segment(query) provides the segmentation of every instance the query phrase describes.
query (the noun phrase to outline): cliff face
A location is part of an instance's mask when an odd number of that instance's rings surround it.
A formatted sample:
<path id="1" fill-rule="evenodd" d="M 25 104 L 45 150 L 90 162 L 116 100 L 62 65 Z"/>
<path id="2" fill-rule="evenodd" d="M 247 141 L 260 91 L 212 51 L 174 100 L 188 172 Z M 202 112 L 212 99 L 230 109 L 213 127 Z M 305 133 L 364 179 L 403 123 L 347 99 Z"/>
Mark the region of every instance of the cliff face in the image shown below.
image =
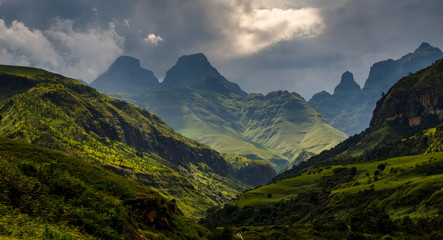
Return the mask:
<path id="1" fill-rule="evenodd" d="M 442 82 L 443 68 L 443 62 L 440 60 L 431 66 L 415 74 L 406 77 L 402 79 L 390 89 L 387 95 L 381 98 L 378 102 L 371 121 L 371 126 L 376 126 L 388 121 L 398 121 L 406 123 L 411 127 L 416 127 L 422 125 L 425 127 L 430 124 L 443 122 L 443 86 Z"/>
<path id="2" fill-rule="evenodd" d="M 420 89 L 416 89 L 412 91 L 405 89 L 398 90 L 387 97 L 378 102 L 371 122 L 371 126 L 381 124 L 386 121 L 402 120 L 406 120 L 410 127 L 413 127 L 429 121 L 443 121 L 443 88 L 436 89 L 434 88 L 424 88 Z"/>

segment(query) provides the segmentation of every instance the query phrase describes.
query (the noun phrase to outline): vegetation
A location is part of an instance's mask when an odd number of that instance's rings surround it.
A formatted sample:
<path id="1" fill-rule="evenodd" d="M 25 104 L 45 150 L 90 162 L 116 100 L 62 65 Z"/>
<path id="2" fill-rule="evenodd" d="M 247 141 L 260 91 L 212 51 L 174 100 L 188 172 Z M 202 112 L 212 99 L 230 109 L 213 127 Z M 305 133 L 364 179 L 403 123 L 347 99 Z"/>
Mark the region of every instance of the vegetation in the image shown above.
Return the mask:
<path id="1" fill-rule="evenodd" d="M 229 204 L 220 209 L 211 209 L 202 223 L 209 227 L 228 226 L 236 226 L 245 239 L 279 239 L 283 236 L 287 238 L 297 237 L 301 238 L 341 239 L 360 234 L 368 238 L 379 239 L 388 235 L 394 239 L 402 239 L 407 236 L 419 236 L 430 237 L 442 233 L 443 220 L 441 216 L 443 209 L 440 203 L 443 199 L 442 189 L 443 185 L 443 153 L 439 152 L 398 158 L 388 159 L 383 161 L 330 166 L 318 168 L 313 168 L 299 176 L 282 180 L 245 192 Z M 296 229 L 302 229 L 301 233 Z"/>
<path id="2" fill-rule="evenodd" d="M 229 165 L 230 171 L 232 176 L 252 186 L 256 186 L 266 184 L 268 180 L 276 175 L 275 171 L 269 163 L 265 160 L 250 160 L 250 159 L 232 154 L 224 154 L 224 157 L 227 161 Z"/>
<path id="3" fill-rule="evenodd" d="M 58 151 L 51 150 L 21 142 L 0 138 L 0 219 L 0 240 L 4 237 L 24 239 L 140 239 L 140 235 L 150 239 L 197 239 L 206 237 L 207 231 L 183 216 L 174 201 L 168 201 L 156 191 L 137 182 L 110 172 L 88 162 L 74 158 Z M 149 202 L 150 207 L 143 206 Z M 149 216 L 156 216 L 150 220 Z M 144 210 L 144 215 L 139 211 Z"/>
<path id="4" fill-rule="evenodd" d="M 20 67 L 0 66 L 2 86 L 0 93 L 0 116 L 1 114 L 0 132 L 3 136 L 63 151 L 71 155 L 84 159 L 156 189 L 169 199 L 176 199 L 178 207 L 188 216 L 202 216 L 207 208 L 225 202 L 248 187 L 230 176 L 228 164 L 222 156 L 207 146 L 196 142 L 176 133 L 156 116 L 131 104 L 99 94 L 93 89 L 75 80 L 37 69 Z"/>

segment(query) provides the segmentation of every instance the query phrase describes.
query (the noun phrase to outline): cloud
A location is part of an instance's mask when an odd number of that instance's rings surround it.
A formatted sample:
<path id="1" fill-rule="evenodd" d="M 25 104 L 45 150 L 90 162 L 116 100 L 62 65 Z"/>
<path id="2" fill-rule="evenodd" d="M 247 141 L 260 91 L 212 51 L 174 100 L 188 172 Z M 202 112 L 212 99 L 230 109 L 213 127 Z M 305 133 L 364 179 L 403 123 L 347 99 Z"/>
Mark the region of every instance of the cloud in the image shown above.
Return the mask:
<path id="1" fill-rule="evenodd" d="M 43 68 L 63 74 L 71 77 L 80 78 L 87 81 L 91 81 L 104 71 L 117 57 L 123 53 L 123 45 L 124 39 L 116 33 L 114 24 L 109 24 L 109 29 L 99 29 L 93 28 L 82 31 L 74 30 L 74 22 L 70 20 L 56 19 L 48 30 L 43 31 L 36 29 L 31 29 L 22 22 L 16 20 L 12 21 L 11 25 L 7 26 L 4 20 L 0 18 L 0 60 L 2 64 L 21 65 L 38 67 Z"/>
<path id="2" fill-rule="evenodd" d="M 156 46 L 159 45 L 157 44 L 165 39 L 161 38 L 163 37 L 157 36 L 154 34 L 149 34 L 145 39 L 144 37 L 144 41 L 152 44 Z"/>
<path id="3" fill-rule="evenodd" d="M 126 19 L 123 21 L 125 26 L 128 27 L 130 27 L 130 19 Z"/>
<path id="4" fill-rule="evenodd" d="M 217 69 L 228 79 L 239 84 L 248 92 L 266 92 L 277 88 L 297 91 L 307 98 L 314 93 L 325 89 L 331 91 L 340 79 L 341 73 L 350 70 L 360 85 L 365 81 L 372 63 L 389 58 L 398 58 L 415 49 L 423 40 L 437 47 L 443 48 L 443 31 L 436 31 L 443 20 L 441 12 L 443 0 L 371 0 L 272 0 L 194 0 L 190 1 L 176 0 L 161 1 L 155 0 L 109 0 L 105 1 L 51 0 L 38 1 L 20 0 L 0 0 L 0 15 L 4 22 L 0 33 L 1 45 L 1 61 L 44 67 L 87 80 L 91 80 L 99 73 L 103 72 L 119 53 L 139 58 L 144 67 L 154 71 L 160 78 L 174 64 L 181 55 L 203 52 Z M 5 39 L 5 28 L 11 29 L 14 19 L 23 26 L 14 31 L 26 32 L 35 37 L 36 41 L 26 40 L 27 44 L 16 46 L 21 40 Z M 56 22 L 69 19 L 71 26 L 65 23 L 58 27 Z M 108 22 L 116 22 L 115 28 Z M 152 42 L 158 37 L 165 39 Z M 79 50 L 84 45 L 86 52 Z M 101 40 L 107 44 L 100 45 Z M 150 39 L 148 33 L 153 34 Z"/>
<path id="5" fill-rule="evenodd" d="M 30 29 L 21 22 L 14 20 L 9 27 L 5 23 L 4 19 L 0 19 L 0 59 L 3 64 L 30 65 L 50 67 L 54 69 L 58 67 L 62 58 L 54 49 L 42 31 L 33 29 L 33 30 Z"/>
<path id="6" fill-rule="evenodd" d="M 295 9 L 287 9 L 273 8 L 271 9 L 254 9 L 252 12 L 244 14 L 240 17 L 237 31 L 239 32 L 231 39 L 234 41 L 233 47 L 237 49 L 239 54 L 248 54 L 258 52 L 264 48 L 281 41 L 288 41 L 297 38 L 310 38 L 314 37 L 322 32 L 324 28 L 324 24 L 318 9 L 313 8 Z"/>
<path id="7" fill-rule="evenodd" d="M 45 32 L 63 59 L 63 67 L 56 69 L 65 74 L 88 81 L 92 80 L 108 67 L 111 62 L 117 57 L 123 53 L 122 47 L 124 39 L 116 33 L 114 24 L 110 23 L 108 29 L 97 29 L 93 28 L 82 31 L 76 31 L 74 28 L 74 22 L 70 20 L 57 19 L 49 30 Z"/>

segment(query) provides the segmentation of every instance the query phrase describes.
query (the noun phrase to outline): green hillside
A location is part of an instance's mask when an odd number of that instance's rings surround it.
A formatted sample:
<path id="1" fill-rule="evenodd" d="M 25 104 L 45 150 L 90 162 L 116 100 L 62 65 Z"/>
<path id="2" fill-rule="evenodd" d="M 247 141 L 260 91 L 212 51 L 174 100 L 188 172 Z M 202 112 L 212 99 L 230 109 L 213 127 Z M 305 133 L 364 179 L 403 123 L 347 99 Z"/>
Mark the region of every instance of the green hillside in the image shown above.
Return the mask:
<path id="1" fill-rule="evenodd" d="M 282 237 L 300 239 L 347 239 L 351 236 L 361 236 L 357 239 L 379 239 L 383 238 L 398 239 L 404 239 L 409 236 L 415 239 L 439 239 L 435 236 L 443 237 L 442 218 L 443 208 L 441 203 L 443 199 L 443 152 L 430 153 L 389 159 L 372 162 L 315 167 L 296 177 L 284 179 L 246 192 L 237 197 L 232 203 L 226 205 L 221 209 L 209 211 L 206 219 L 201 222 L 210 227 L 235 226 L 245 239 L 281 239 Z M 426 132 L 433 136 L 434 129 Z M 441 146 L 441 135 L 438 146 Z"/>
<path id="2" fill-rule="evenodd" d="M 0 219 L 0 239 L 139 239 L 143 236 L 148 239 L 204 239 L 208 234 L 206 230 L 196 224 L 191 220 L 184 217 L 174 201 L 168 201 L 159 193 L 151 188 L 82 160 L 67 155 L 59 151 L 51 150 L 37 146 L 4 138 L 0 138 Z"/>
<path id="3" fill-rule="evenodd" d="M 329 150 L 325 151 L 278 175 L 271 183 L 243 193 L 221 208 L 210 209 L 201 223 L 209 227 L 222 227 L 228 230 L 231 225 L 245 239 L 441 239 L 443 235 L 443 115 L 441 78 L 443 59 L 429 67 L 398 81 L 378 102 L 369 128 L 362 132 L 351 137 Z"/>
<path id="4" fill-rule="evenodd" d="M 0 132 L 3 136 L 63 151 L 71 155 L 84 159 L 156 189 L 169 199 L 176 199 L 178 206 L 188 216 L 200 216 L 208 207 L 215 206 L 228 200 L 248 186 L 231 177 L 228 164 L 221 155 L 208 147 L 176 133 L 156 116 L 147 111 L 122 101 L 100 94 L 93 89 L 75 80 L 37 69 L 7 66 L 0 66 L 0 96 Z"/>

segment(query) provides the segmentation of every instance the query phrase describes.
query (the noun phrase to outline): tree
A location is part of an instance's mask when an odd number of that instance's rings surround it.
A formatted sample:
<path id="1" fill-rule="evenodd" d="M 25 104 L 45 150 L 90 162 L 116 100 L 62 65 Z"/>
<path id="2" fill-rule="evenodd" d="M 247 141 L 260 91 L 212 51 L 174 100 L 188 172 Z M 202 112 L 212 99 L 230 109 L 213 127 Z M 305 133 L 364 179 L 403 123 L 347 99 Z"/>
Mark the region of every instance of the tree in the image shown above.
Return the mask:
<path id="1" fill-rule="evenodd" d="M 377 167 L 378 170 L 382 171 L 386 168 L 386 164 L 379 164 Z"/>

